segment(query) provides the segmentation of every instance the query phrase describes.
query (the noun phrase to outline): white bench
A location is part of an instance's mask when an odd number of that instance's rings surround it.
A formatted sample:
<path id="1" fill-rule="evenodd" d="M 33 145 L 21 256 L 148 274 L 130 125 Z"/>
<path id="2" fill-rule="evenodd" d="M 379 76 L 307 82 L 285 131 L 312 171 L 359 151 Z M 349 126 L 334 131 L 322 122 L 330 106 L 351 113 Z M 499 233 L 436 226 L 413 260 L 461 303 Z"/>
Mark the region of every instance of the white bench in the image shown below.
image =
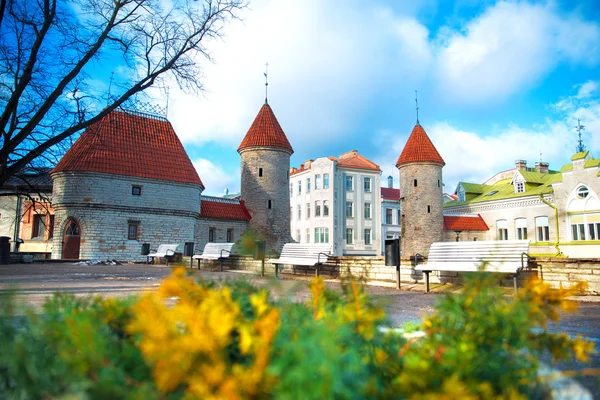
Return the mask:
<path id="1" fill-rule="evenodd" d="M 152 259 L 152 264 L 154 264 L 154 258 L 165 258 L 166 262 L 166 265 L 168 265 L 168 260 L 175 255 L 178 245 L 176 244 L 161 244 L 158 248 L 154 253 L 150 253 L 147 255 L 147 259 Z"/>
<path id="2" fill-rule="evenodd" d="M 194 255 L 193 258 L 198 261 L 198 269 L 200 269 L 201 261 L 204 260 L 219 260 L 220 262 L 221 272 L 223 272 L 223 260 L 229 257 L 231 253 L 234 243 L 207 243 L 201 255 Z"/>
<path id="3" fill-rule="evenodd" d="M 515 289 L 517 289 L 517 274 L 527 266 L 529 240 L 513 240 L 511 241 L 475 241 L 453 242 L 437 242 L 432 244 L 429 251 L 427 264 L 416 265 L 415 271 L 423 271 L 426 275 L 426 282 L 427 292 L 429 292 L 429 272 L 436 271 L 477 272 L 483 270 L 491 272 L 513 274 Z"/>
<path id="4" fill-rule="evenodd" d="M 268 259 L 269 263 L 275 264 L 276 277 L 278 277 L 278 270 L 279 265 L 294 265 L 311 266 L 315 267 L 315 275 L 318 276 L 318 265 L 326 263 L 331 252 L 331 245 L 288 243 L 283 246 L 280 257 L 277 259 Z"/>

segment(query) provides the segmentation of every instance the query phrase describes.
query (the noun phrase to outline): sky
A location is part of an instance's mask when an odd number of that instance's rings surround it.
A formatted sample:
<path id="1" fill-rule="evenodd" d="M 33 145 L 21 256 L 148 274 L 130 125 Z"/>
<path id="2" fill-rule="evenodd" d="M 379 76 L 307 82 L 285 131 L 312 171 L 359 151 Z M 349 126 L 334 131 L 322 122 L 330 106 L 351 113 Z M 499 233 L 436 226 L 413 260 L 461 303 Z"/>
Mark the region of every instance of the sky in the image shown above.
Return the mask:
<path id="1" fill-rule="evenodd" d="M 382 167 L 382 184 L 390 174 L 398 188 L 398 171 L 394 166 L 416 122 L 415 94 L 418 90 L 419 120 L 446 163 L 443 174 L 446 192 L 453 193 L 459 181 L 482 183 L 498 171 L 513 168 L 516 159 L 525 159 L 531 167 L 541 159 L 558 171 L 576 151 L 578 118 L 584 126 L 583 141 L 592 154 L 600 158 L 600 4 L 597 0 L 540 2 L 528 1 L 465 1 L 303 0 L 251 0 L 248 8 L 226 28 L 223 38 L 211 44 L 213 63 L 201 59 L 205 92 L 189 95 L 170 85 L 168 116 L 203 181 L 206 195 L 222 195 L 227 188 L 231 194 L 240 190 L 240 169 L 239 145 L 265 100 L 265 65 L 268 61 L 268 101 L 294 149 L 290 164 L 297 167 L 307 159 L 338 155 L 353 149 Z"/>

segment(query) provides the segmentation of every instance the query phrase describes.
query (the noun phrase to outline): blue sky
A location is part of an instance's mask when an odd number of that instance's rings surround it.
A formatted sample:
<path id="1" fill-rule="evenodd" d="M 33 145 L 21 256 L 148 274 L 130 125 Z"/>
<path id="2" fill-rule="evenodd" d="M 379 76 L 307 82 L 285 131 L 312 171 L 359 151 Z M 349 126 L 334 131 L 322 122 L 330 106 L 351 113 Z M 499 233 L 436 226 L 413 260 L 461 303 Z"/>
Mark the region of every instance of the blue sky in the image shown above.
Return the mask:
<path id="1" fill-rule="evenodd" d="M 295 151 L 290 163 L 295 167 L 307 159 L 339 154 L 354 149 L 381 166 L 384 178 L 392 173 L 398 186 L 395 163 L 415 123 L 414 90 L 419 90 L 420 121 L 446 162 L 443 172 L 447 191 L 452 192 L 459 180 L 482 182 L 498 171 L 513 168 L 515 159 L 526 159 L 531 166 L 542 157 L 555 170 L 567 162 L 575 150 L 577 117 L 586 127 L 583 140 L 592 153 L 600 157 L 600 7 L 597 0 L 560 2 L 403 1 L 351 0 L 342 2 L 330 0 L 253 0 L 241 19 L 229 25 L 222 40 L 212 43 L 214 64 L 203 60 L 205 93 L 192 95 L 180 92 L 173 83 L 170 87 L 169 117 L 206 186 L 205 194 L 218 195 L 239 190 L 239 163 L 238 146 L 264 101 L 264 63 L 269 62 L 269 102 Z"/>

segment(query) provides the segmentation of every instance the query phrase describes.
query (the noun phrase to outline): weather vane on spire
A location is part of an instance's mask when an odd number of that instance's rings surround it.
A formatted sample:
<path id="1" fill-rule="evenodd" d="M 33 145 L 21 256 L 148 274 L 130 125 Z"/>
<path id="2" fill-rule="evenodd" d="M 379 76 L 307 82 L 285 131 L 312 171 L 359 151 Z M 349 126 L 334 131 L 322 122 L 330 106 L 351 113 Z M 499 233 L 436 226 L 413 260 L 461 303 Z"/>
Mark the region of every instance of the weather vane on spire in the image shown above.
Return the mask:
<path id="1" fill-rule="evenodd" d="M 265 104 L 268 104 L 268 64 L 269 66 L 268 61 L 265 65 L 265 70 L 264 74 L 265 78 Z"/>
<path id="2" fill-rule="evenodd" d="M 419 124 L 419 118 L 418 114 L 419 108 L 418 103 L 417 90 L 415 90 L 415 96 L 416 108 L 417 124 L 418 126 Z"/>
<path id="3" fill-rule="evenodd" d="M 578 118 L 578 123 L 576 127 L 575 128 L 578 132 L 578 143 L 576 148 L 576 152 L 584 152 L 586 149 L 585 144 L 584 146 L 581 134 L 581 131 L 585 129 L 585 126 L 584 126 L 580 124 L 580 120 Z"/>

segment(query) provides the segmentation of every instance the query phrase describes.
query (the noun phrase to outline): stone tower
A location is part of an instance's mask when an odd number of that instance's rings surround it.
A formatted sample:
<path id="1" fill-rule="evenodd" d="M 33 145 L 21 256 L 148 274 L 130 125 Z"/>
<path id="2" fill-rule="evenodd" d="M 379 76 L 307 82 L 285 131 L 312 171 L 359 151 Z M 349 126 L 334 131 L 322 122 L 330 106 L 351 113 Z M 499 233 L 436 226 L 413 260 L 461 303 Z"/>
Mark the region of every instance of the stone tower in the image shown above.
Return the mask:
<path id="1" fill-rule="evenodd" d="M 284 244 L 291 241 L 290 228 L 290 204 L 289 181 L 290 159 L 293 150 L 285 134 L 277 120 L 270 106 L 265 102 L 240 145 L 238 151 L 241 157 L 241 197 L 252 217 L 249 226 L 257 236 L 267 241 L 267 250 L 280 251 Z"/>
<path id="2" fill-rule="evenodd" d="M 407 257 L 418 253 L 427 257 L 430 245 L 434 242 L 443 241 L 443 208 L 442 169 L 445 163 L 422 127 L 418 122 L 415 126 L 396 164 L 399 170 L 400 182 L 402 225 L 402 241 L 401 245 L 403 257 Z"/>

